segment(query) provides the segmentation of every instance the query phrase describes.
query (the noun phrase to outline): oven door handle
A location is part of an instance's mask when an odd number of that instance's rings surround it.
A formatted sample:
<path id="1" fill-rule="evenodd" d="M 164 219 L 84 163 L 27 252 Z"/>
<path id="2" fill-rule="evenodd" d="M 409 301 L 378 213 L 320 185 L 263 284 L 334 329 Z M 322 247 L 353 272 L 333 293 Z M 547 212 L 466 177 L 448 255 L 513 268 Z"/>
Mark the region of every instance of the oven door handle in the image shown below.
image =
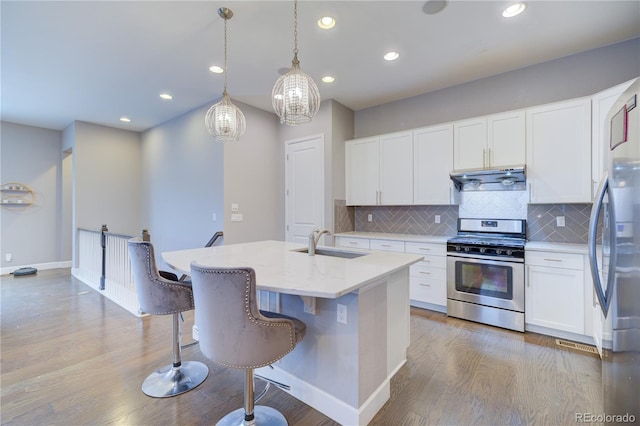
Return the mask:
<path id="1" fill-rule="evenodd" d="M 516 258 L 509 258 L 490 256 L 486 256 L 474 254 L 467 254 L 455 252 L 456 253 L 447 253 L 447 257 L 452 258 L 459 258 L 479 260 L 487 260 L 500 263 L 524 263 L 524 259 Z"/>

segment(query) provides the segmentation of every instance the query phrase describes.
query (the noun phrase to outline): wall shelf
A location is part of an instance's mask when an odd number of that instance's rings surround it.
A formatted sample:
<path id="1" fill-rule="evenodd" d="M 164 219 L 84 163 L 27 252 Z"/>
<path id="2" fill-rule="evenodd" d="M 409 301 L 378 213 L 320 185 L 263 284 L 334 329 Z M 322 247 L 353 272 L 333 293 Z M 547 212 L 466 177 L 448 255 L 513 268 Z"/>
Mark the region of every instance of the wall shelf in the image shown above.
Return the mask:
<path id="1" fill-rule="evenodd" d="M 35 193 L 30 187 L 22 183 L 16 182 L 9 182 L 4 184 L 0 185 L 0 205 L 8 207 L 27 207 L 33 204 L 35 200 Z"/>

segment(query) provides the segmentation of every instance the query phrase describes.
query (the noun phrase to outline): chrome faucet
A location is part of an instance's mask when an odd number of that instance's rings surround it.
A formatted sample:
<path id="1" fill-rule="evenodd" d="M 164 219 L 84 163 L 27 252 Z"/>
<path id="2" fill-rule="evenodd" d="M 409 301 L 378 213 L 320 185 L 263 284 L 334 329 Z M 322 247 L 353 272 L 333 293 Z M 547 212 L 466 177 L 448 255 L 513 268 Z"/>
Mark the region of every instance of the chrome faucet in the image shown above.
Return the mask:
<path id="1" fill-rule="evenodd" d="M 326 233 L 326 234 L 330 234 L 330 231 L 326 229 L 318 230 L 320 229 L 316 228 L 309 235 L 309 240 L 308 255 L 310 256 L 314 256 L 317 244 L 321 236 Z"/>

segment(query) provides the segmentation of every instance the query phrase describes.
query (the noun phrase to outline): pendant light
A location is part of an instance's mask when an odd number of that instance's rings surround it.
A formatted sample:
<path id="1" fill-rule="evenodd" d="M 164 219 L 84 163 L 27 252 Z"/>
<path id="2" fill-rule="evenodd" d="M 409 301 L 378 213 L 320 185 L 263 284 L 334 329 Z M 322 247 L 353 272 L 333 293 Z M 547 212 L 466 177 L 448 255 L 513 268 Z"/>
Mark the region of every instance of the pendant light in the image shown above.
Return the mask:
<path id="1" fill-rule="evenodd" d="M 232 103 L 227 91 L 227 21 L 233 16 L 233 12 L 229 8 L 218 8 L 218 15 L 224 19 L 224 89 L 222 99 L 208 110 L 205 119 L 205 123 L 209 133 L 213 136 L 214 140 L 221 142 L 234 142 L 238 140 L 245 131 L 246 127 L 245 117 L 241 110 Z"/>
<path id="2" fill-rule="evenodd" d="M 272 103 L 274 111 L 280 118 L 281 123 L 293 126 L 304 123 L 310 122 L 319 109 L 320 103 L 320 96 L 318 88 L 312 78 L 300 70 L 300 63 L 297 56 L 298 52 L 297 15 L 297 0 L 294 0 L 294 53 L 291 69 L 285 74 L 278 78 L 272 92 Z"/>

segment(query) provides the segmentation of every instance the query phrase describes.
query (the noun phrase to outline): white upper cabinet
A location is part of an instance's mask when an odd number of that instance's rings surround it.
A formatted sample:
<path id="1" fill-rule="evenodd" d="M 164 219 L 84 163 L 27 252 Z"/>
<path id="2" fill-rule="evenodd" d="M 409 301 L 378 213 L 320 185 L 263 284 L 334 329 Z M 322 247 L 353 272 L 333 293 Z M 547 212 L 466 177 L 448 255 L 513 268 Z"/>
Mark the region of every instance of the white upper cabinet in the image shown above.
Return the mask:
<path id="1" fill-rule="evenodd" d="M 468 169 L 481 168 L 485 167 L 487 143 L 487 122 L 485 117 L 480 117 L 456 122 L 453 124 L 454 134 L 454 169 L 458 170 L 463 169 Z"/>
<path id="2" fill-rule="evenodd" d="M 487 121 L 488 142 L 487 153 L 487 167 L 504 167 L 525 164 L 526 158 L 525 139 L 526 141 L 525 124 L 525 113 L 522 109 L 488 116 Z"/>
<path id="3" fill-rule="evenodd" d="M 453 125 L 449 124 L 433 126 L 413 130 L 414 174 L 414 203 L 428 205 L 451 204 L 452 192 L 452 182 L 449 177 L 449 173 L 453 170 Z"/>
<path id="4" fill-rule="evenodd" d="M 519 110 L 459 121 L 454 123 L 454 170 L 511 166 L 524 164 L 526 159 L 525 140 L 525 112 Z"/>
<path id="5" fill-rule="evenodd" d="M 595 194 L 598 186 L 604 174 L 603 173 L 607 168 L 606 160 L 609 149 L 609 123 L 606 122 L 607 114 L 617 99 L 636 79 L 633 79 L 593 95 L 592 100 L 592 194 Z"/>
<path id="6" fill-rule="evenodd" d="M 346 142 L 346 189 L 347 205 L 404 205 L 413 203 L 413 151 L 412 132 L 400 132 L 391 134 L 353 140 Z"/>
<path id="7" fill-rule="evenodd" d="M 379 204 L 386 205 L 398 205 L 413 204 L 413 136 L 411 131 L 382 135 L 380 137 L 380 187 Z"/>
<path id="8" fill-rule="evenodd" d="M 580 98 L 531 108 L 526 111 L 527 131 L 527 177 L 530 187 L 530 203 L 591 203 L 591 98 Z"/>
<path id="9" fill-rule="evenodd" d="M 374 205 L 378 204 L 379 185 L 379 137 L 364 138 L 348 141 L 345 144 L 346 174 L 345 178 L 346 184 L 346 196 L 348 205 Z"/>

